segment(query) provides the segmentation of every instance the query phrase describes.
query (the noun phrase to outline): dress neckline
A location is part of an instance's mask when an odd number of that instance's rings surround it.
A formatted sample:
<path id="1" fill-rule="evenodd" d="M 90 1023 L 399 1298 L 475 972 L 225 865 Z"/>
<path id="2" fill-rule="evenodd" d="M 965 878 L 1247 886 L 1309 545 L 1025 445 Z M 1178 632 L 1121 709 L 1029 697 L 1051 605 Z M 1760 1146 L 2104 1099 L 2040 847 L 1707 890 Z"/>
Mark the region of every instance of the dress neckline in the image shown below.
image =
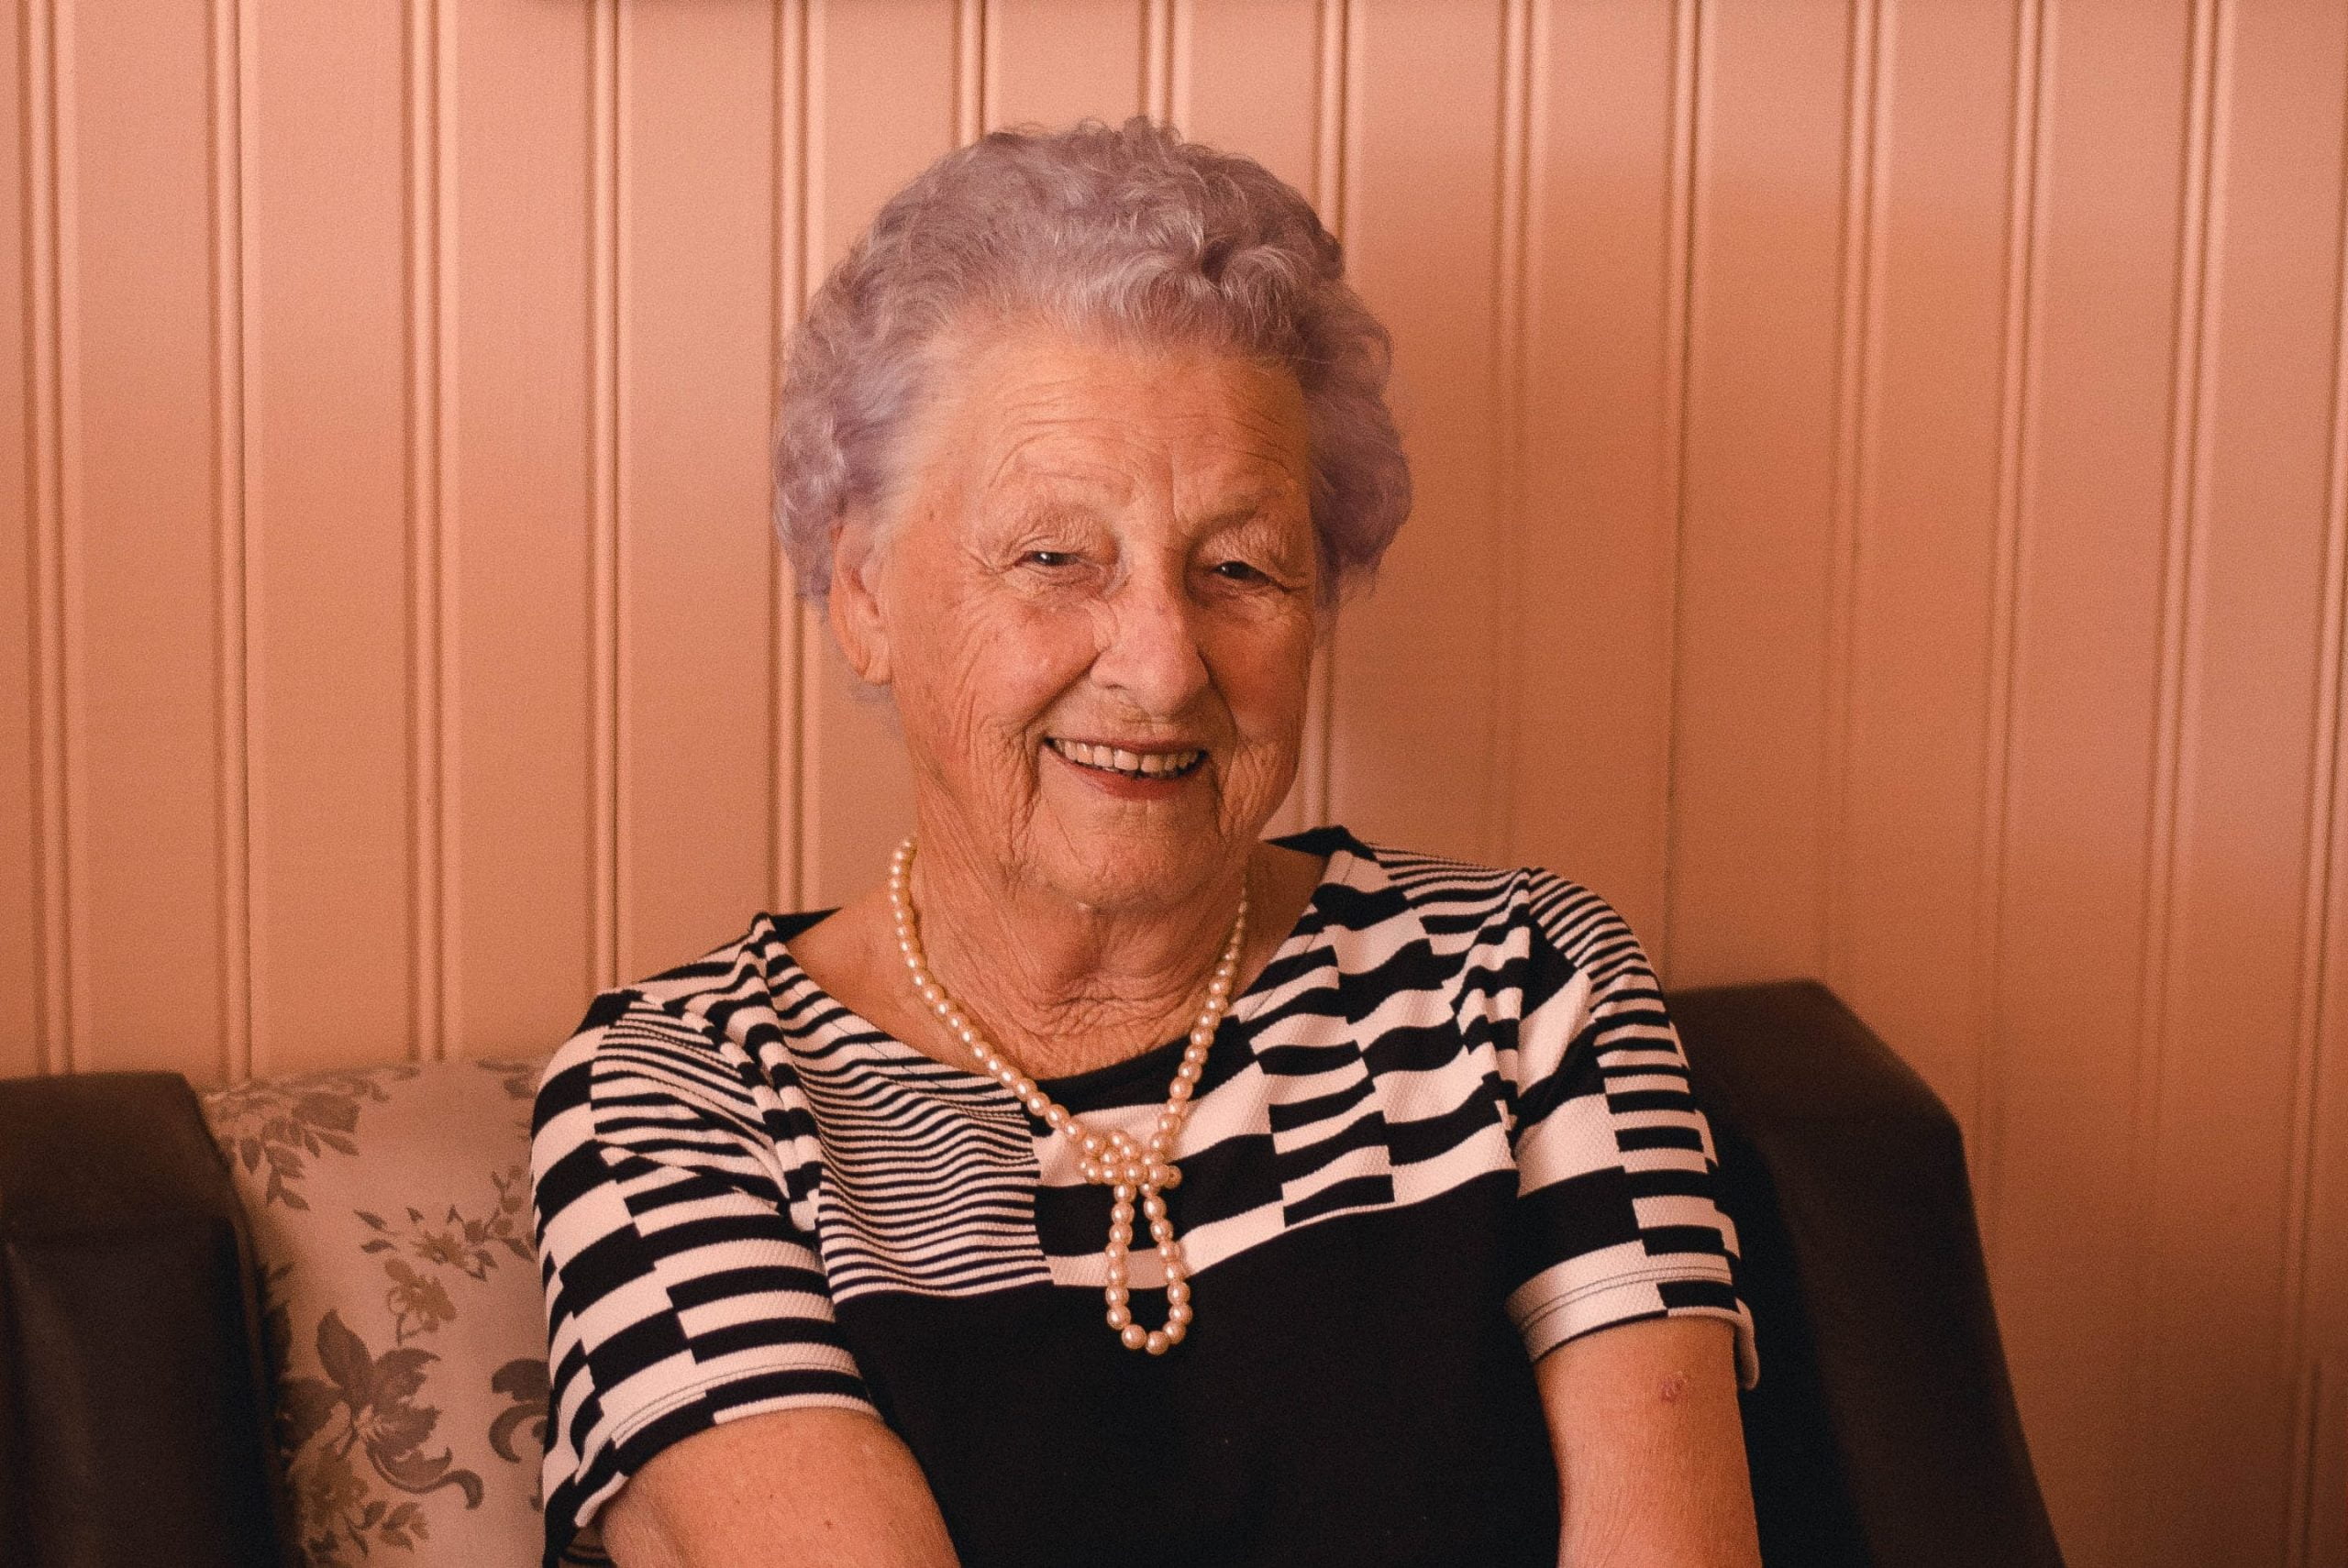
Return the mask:
<path id="1" fill-rule="evenodd" d="M 822 1002 L 824 1018 L 815 1029 L 836 1038 L 850 1038 L 878 1065 L 912 1070 L 924 1084 L 956 1087 L 965 1095 L 972 1086 L 1009 1096 L 993 1078 L 943 1061 L 899 1039 L 824 988 L 798 962 L 787 943 L 836 911 L 834 908 L 787 915 L 759 914 L 756 945 L 763 949 L 769 993 L 779 1003 L 788 995 L 795 1011 L 813 1000 Z M 1282 977 L 1329 930 L 1325 904 L 1332 887 L 1346 884 L 1373 852 L 1341 827 L 1331 826 L 1269 840 L 1277 846 L 1326 856 L 1322 873 L 1303 908 L 1266 964 L 1234 999 L 1224 1022 L 1246 1025 L 1265 1006 Z M 1170 1074 L 1187 1040 L 1180 1035 L 1125 1058 L 1076 1074 L 1036 1079 L 1038 1085 L 1073 1110 L 1097 1104 L 1136 1079 L 1161 1079 Z"/>

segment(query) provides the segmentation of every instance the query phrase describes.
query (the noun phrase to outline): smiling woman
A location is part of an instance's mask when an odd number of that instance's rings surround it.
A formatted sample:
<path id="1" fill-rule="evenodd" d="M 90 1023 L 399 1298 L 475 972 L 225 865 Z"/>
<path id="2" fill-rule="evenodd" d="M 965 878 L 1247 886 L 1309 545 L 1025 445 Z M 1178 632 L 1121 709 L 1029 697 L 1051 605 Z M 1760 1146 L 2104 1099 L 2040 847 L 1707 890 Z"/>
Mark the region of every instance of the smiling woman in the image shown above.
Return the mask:
<path id="1" fill-rule="evenodd" d="M 1408 480 L 1382 397 L 1386 341 L 1343 282 L 1339 250 L 1300 196 L 1258 167 L 1139 122 L 1050 135 L 996 134 L 942 160 L 891 203 L 818 297 L 792 348 L 778 452 L 777 525 L 855 672 L 894 703 L 914 773 L 917 824 L 883 884 L 836 911 L 772 917 L 697 963 L 602 997 L 540 1085 L 533 1167 L 554 1388 L 546 1479 L 549 1563 L 601 1543 L 624 1568 L 668 1564 L 1512 1564 L 1756 1562 L 1733 1393 L 1756 1369 L 1707 1127 L 1688 1097 L 1683 1057 L 1639 944 L 1600 900 L 1549 873 L 1476 867 L 1365 845 L 1339 828 L 1260 841 L 1296 770 L 1310 662 L 1344 590 L 1371 570 L 1408 507 Z"/>
<path id="2" fill-rule="evenodd" d="M 930 874 L 987 883 L 987 895 L 1042 896 L 1123 922 L 1157 922 L 1229 904 L 1228 880 L 1294 778 L 1311 654 L 1322 616 L 1301 396 L 1294 379 L 1277 367 L 1177 345 L 1136 348 L 1016 321 L 939 359 L 938 389 L 907 438 L 914 464 L 900 513 L 885 527 L 844 525 L 834 550 L 831 618 L 852 668 L 892 693 L 922 791 Z M 1097 1037 L 1024 1041 L 1042 1062 L 1075 1070 L 1107 1044 Z M 1212 945 L 1220 931 L 1165 933 Z"/>

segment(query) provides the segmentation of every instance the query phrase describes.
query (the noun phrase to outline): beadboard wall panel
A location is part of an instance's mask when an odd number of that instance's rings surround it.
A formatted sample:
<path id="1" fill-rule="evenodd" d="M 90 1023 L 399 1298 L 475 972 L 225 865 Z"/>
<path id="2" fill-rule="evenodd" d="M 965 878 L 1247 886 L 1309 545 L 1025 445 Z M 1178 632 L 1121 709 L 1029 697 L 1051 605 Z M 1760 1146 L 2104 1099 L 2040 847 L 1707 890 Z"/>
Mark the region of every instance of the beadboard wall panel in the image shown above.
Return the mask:
<path id="1" fill-rule="evenodd" d="M 792 123 L 801 84 L 778 82 L 786 15 L 750 6 L 620 6 L 618 14 L 617 527 L 616 937 L 619 974 L 643 974 L 721 944 L 771 899 L 777 784 L 787 793 L 791 773 L 777 766 L 774 650 L 789 645 L 790 602 L 777 593 L 781 559 L 770 531 L 743 525 L 767 507 L 777 298 L 778 126 Z"/>
<path id="2" fill-rule="evenodd" d="M 1144 0 L 985 0 L 983 10 L 983 122 L 989 128 L 1026 124 L 1062 125 L 1089 116 L 1113 122 L 1144 111 L 1154 88 L 1163 105 L 1164 72 L 1149 71 L 1153 54 L 1162 59 L 1167 6 Z"/>
<path id="3" fill-rule="evenodd" d="M 1844 252 L 1846 159 L 1853 138 L 1854 68 L 1866 62 L 1854 35 L 1869 12 L 1834 0 L 1786 0 L 1783 4 L 1699 7 L 1686 411 L 1682 445 L 1671 845 L 1663 944 L 1680 981 L 1699 984 L 1752 973 L 1821 973 L 1824 955 L 1823 862 L 1837 564 L 1833 558 L 1842 331 L 1850 288 Z"/>
<path id="4" fill-rule="evenodd" d="M 2292 1182 L 2304 1155 L 2294 1130 L 2313 801 L 2327 793 L 2315 753 L 2329 631 L 2325 577 L 2336 333 L 2275 334 L 2276 320 L 2321 323 L 2337 303 L 2343 180 L 2341 104 L 2348 98 L 2348 11 L 2305 3 L 2224 11 L 2208 17 L 2210 148 L 2196 348 L 2179 394 L 2184 562 L 2171 886 L 2155 1016 L 2161 1032 L 2146 1140 L 2156 1153 L 2148 1189 L 2139 1407 L 2151 1430 L 2181 1435 L 2138 1464 L 2143 1546 L 2177 1561 L 2274 1561 L 2283 1552 L 2290 1477 L 2292 1390 L 2273 1346 L 2287 1340 L 2295 1307 L 2287 1297 Z M 2239 1501 L 2241 1518 L 2222 1520 L 2191 1501 L 2193 1489 L 2214 1484 Z"/>
<path id="5" fill-rule="evenodd" d="M 245 921 L 244 772 L 242 624 L 240 364 L 235 351 L 238 106 L 234 10 L 200 0 L 103 0 L 54 10 L 51 68 L 58 169 L 58 519 L 49 604 L 62 653 L 53 689 L 63 717 L 60 809 L 44 826 L 62 835 L 59 914 L 63 1002 L 50 1064 L 81 1070 L 172 1066 L 225 1074 L 241 1067 L 249 947 Z"/>
<path id="6" fill-rule="evenodd" d="M 1999 525 L 2009 359 L 2018 351 L 2010 315 L 2017 13 L 1989 6 L 1899 6 L 1877 11 L 1863 59 L 1850 171 L 1834 530 L 1840 563 L 1841 692 L 1829 694 L 1826 974 L 1836 988 L 1900 1047 L 1968 1129 L 1978 1172 L 1988 947 L 1980 866 L 1996 853 L 1988 831 L 2001 739 L 1997 702 L 2010 532 Z"/>
<path id="7" fill-rule="evenodd" d="M 275 1073 L 404 1054 L 415 1033 L 410 967 L 385 955 L 404 946 L 412 901 L 410 733 L 408 337 L 405 17 L 389 6 L 349 17 L 284 0 L 264 0 L 239 30 L 245 463 L 243 511 L 251 934 L 251 1064 Z M 320 79 L 340 84 L 330 98 L 309 90 Z"/>
<path id="8" fill-rule="evenodd" d="M 29 17 L 20 6 L 0 20 L 0 287 L 23 308 L 0 314 L 0 494 L 24 500 L 0 511 L 0 603 L 21 607 L 21 613 L 0 622 L 0 757 L 23 759 L 0 767 L 0 1074 L 25 1075 L 41 1070 L 42 960 L 41 899 L 34 856 L 40 838 L 37 759 L 44 719 L 36 700 L 39 618 L 34 613 L 35 535 L 39 469 L 36 458 L 38 394 L 35 317 L 49 318 L 34 289 L 32 211 L 48 194 L 31 135 L 33 95 L 28 92 Z"/>
<path id="9" fill-rule="evenodd" d="M 1529 35 L 1523 308 L 1514 364 L 1523 410 L 1512 465 L 1517 525 L 1508 544 L 1518 595 L 1508 635 L 1515 700 L 1504 740 L 1508 839 L 1521 856 L 1563 867 L 1610 900 L 1652 946 L 1662 938 L 1667 854 L 1679 435 L 1684 385 L 1685 273 L 1695 36 L 1692 7 L 1667 0 L 1534 8 Z"/>
<path id="10" fill-rule="evenodd" d="M 2071 1552 L 2091 1562 L 2152 1562 L 2124 1533 L 2143 1500 L 2130 1478 L 2143 1460 L 2136 1382 L 2148 1232 L 2144 1202 L 2156 1159 L 2147 1139 L 2159 1028 L 2148 1000 L 2148 945 L 2162 919 L 2173 778 L 2176 673 L 2169 570 L 2182 547 L 2171 487 L 2179 330 L 2193 67 L 2190 6 L 2066 6 L 2043 17 L 2028 376 L 2024 392 L 2020 560 L 1996 1017 L 2002 1097 L 1988 1201 L 1995 1214 L 1993 1277 L 2009 1303 L 2005 1342 L 2032 1433 L 2047 1433 L 2039 1470 Z"/>
<path id="11" fill-rule="evenodd" d="M 691 957 L 766 908 L 828 905 L 869 886 L 910 816 L 910 780 L 885 703 L 858 690 L 768 539 L 766 455 L 781 337 L 880 202 L 935 157 L 991 126 L 1151 112 L 1261 158 L 1320 204 L 1397 344 L 1396 400 L 1420 483 L 1419 514 L 1323 652 L 1300 778 L 1279 825 L 1337 819 L 1375 839 L 1566 870 L 1616 901 L 1676 984 L 1822 974 L 1928 1078 L 1964 1123 L 2025 1427 L 2071 1562 L 2348 1568 L 2348 792 L 2341 715 L 2348 564 L 2346 17 L 2325 0 L 420 0 L 361 16 L 282 0 L 25 0 L 0 33 L 0 267 L 20 306 L 0 328 L 2 597 L 0 848 L 0 1073 L 172 1065 L 197 1077 L 549 1045 L 601 985 Z"/>
<path id="12" fill-rule="evenodd" d="M 981 129 L 985 16 L 977 0 L 816 0 L 811 7 L 809 189 L 805 278 L 810 291 L 839 259 L 881 203 L 930 161 Z M 799 907 L 835 906 L 867 887 L 913 819 L 910 771 L 886 707 L 858 688 L 818 613 L 802 612 L 799 641 L 805 752 L 801 812 L 803 874 Z"/>
<path id="13" fill-rule="evenodd" d="M 577 1011 L 579 996 L 615 968 L 613 845 L 615 596 L 615 335 L 616 6 L 459 5 L 438 12 L 440 423 L 439 604 L 442 1028 L 434 1046 L 515 1050 L 543 1033 L 548 1019 Z"/>
<path id="14" fill-rule="evenodd" d="M 1330 765 L 1333 815 L 1371 836 L 1475 860 L 1494 854 L 1500 825 L 1496 740 L 1507 669 L 1499 630 L 1508 592 L 1500 545 L 1503 500 L 1495 289 L 1501 284 L 1503 57 L 1509 41 L 1503 5 L 1438 0 L 1365 0 L 1347 11 L 1344 219 L 1350 277 L 1373 304 L 1384 304 L 1397 338 L 1392 401 L 1411 460 L 1415 499 L 1412 519 L 1384 561 L 1377 592 L 1354 603 L 1335 633 L 1333 664 L 1338 721 Z M 1413 700 L 1414 691 L 1443 691 L 1440 704 Z"/>

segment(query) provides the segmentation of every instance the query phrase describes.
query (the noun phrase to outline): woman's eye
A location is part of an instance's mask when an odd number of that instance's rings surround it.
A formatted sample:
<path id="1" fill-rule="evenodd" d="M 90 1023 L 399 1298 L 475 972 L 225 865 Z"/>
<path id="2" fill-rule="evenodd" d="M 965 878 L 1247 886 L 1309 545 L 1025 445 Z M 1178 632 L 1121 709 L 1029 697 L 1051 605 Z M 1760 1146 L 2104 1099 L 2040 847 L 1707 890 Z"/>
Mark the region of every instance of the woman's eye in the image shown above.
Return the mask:
<path id="1" fill-rule="evenodd" d="M 1221 562 L 1210 569 L 1216 575 L 1234 581 L 1250 581 L 1262 580 L 1265 575 L 1252 565 L 1245 561 L 1234 559 Z"/>
<path id="2" fill-rule="evenodd" d="M 1075 565 L 1080 558 L 1076 552 L 1058 550 L 1037 549 L 1025 552 L 1022 558 L 1027 564 L 1048 569 L 1054 569 Z"/>

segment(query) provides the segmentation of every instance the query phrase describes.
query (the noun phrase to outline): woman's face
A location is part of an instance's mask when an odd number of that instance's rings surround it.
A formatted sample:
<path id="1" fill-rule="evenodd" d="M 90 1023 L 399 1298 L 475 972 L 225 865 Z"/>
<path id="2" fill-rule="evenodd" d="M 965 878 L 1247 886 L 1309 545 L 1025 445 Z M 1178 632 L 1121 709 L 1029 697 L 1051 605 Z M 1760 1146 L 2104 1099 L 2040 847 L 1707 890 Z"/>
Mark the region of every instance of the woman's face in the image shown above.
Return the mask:
<path id="1" fill-rule="evenodd" d="M 1175 902 L 1238 866 L 1294 778 L 1319 602 L 1303 398 L 1290 373 L 1223 353 L 1127 345 L 1025 325 L 976 337 L 940 357 L 930 402 L 904 441 L 905 480 L 879 529 L 845 529 L 836 561 L 832 617 L 852 667 L 891 688 L 913 761 L 924 840 L 1022 885 L 1051 889 L 1092 908 L 1137 911 Z"/>

